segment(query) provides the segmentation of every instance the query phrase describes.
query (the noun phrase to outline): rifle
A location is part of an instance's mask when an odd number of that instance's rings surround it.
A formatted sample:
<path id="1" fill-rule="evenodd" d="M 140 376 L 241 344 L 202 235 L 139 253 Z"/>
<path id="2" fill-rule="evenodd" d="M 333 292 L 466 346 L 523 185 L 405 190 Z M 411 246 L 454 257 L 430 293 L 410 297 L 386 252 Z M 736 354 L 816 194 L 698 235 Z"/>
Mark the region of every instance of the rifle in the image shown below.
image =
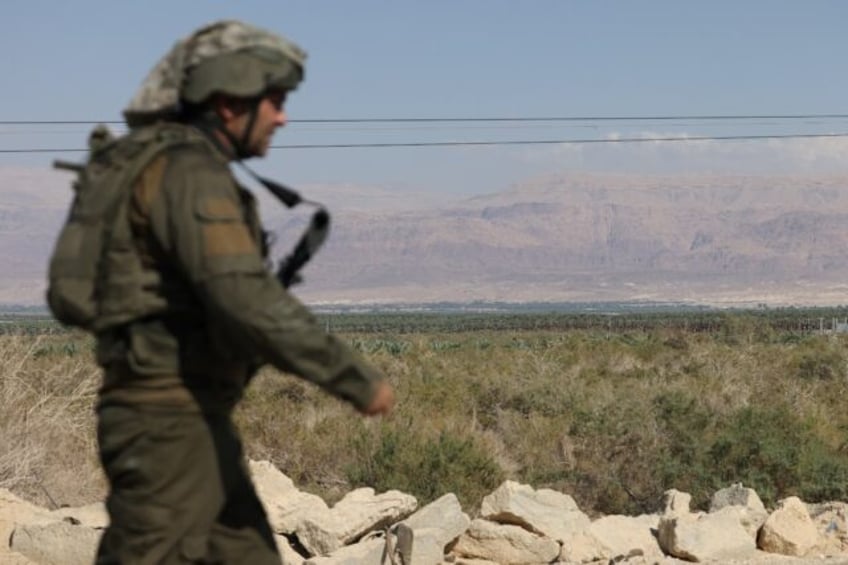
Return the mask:
<path id="1" fill-rule="evenodd" d="M 319 203 L 302 198 L 298 192 L 280 183 L 258 175 L 240 161 L 238 161 L 242 168 L 267 189 L 281 202 L 290 209 L 301 203 L 316 207 L 309 224 L 291 253 L 280 262 L 276 275 L 281 284 L 286 288 L 303 281 L 299 273 L 300 269 L 315 255 L 326 239 L 330 229 L 330 216 L 327 210 Z"/>
<path id="2" fill-rule="evenodd" d="M 65 170 L 77 173 L 81 173 L 85 169 L 85 164 L 61 160 L 58 159 L 53 161 L 53 168 L 61 170 Z"/>
<path id="3" fill-rule="evenodd" d="M 116 139 L 106 125 L 98 124 L 90 133 L 87 142 L 90 154 L 94 152 Z M 79 175 L 85 171 L 86 163 L 73 162 L 57 159 L 53 161 L 53 168 L 73 172 Z M 75 182 L 72 186 L 75 191 L 79 189 L 79 183 Z"/>

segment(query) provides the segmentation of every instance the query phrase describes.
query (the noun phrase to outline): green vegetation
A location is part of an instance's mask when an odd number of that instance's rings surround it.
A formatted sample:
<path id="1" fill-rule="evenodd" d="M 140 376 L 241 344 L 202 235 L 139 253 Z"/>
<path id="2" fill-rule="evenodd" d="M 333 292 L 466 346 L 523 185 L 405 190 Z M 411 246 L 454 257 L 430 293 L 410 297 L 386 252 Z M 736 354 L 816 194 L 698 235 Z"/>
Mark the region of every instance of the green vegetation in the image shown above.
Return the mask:
<path id="1" fill-rule="evenodd" d="M 353 437 L 354 462 L 345 470 L 345 474 L 352 484 L 371 486 L 379 492 L 395 489 L 414 494 L 421 500 L 434 500 L 449 492 L 457 493 L 463 506 L 471 507 L 497 487 L 505 478 L 503 470 L 489 454 L 484 443 L 475 435 L 467 432 L 442 430 L 437 433 L 416 427 L 411 421 L 400 425 L 382 424 L 380 428 L 364 431 L 362 437 Z"/>
<path id="2" fill-rule="evenodd" d="M 722 334 L 729 339 L 761 333 L 760 338 L 769 336 L 789 340 L 830 327 L 833 320 L 848 321 L 848 306 L 803 308 L 788 307 L 784 308 L 728 311 L 694 307 L 608 303 L 583 304 L 487 305 L 483 303 L 470 306 L 451 304 L 434 304 L 422 309 L 399 310 L 390 312 L 359 311 L 352 309 L 335 312 L 322 312 L 317 315 L 319 322 L 334 333 L 390 335 L 441 333 L 462 333 L 474 331 L 546 331 L 596 330 L 611 333 L 678 330 L 685 332 Z M 64 334 L 70 331 L 54 321 L 48 313 L 36 308 L 11 307 L 4 310 L 0 307 L 0 335 L 29 335 Z"/>
<path id="3" fill-rule="evenodd" d="M 846 380 L 848 376 L 848 335 L 819 334 L 820 318 L 845 317 L 839 312 L 760 311 L 745 313 L 630 313 L 619 316 L 569 314 L 367 315 L 334 315 L 323 320 L 388 374 L 399 392 L 396 413 L 382 420 L 365 420 L 309 383 L 265 369 L 256 377 L 236 415 L 250 457 L 271 460 L 301 487 L 332 502 L 356 486 L 403 490 L 426 502 L 450 491 L 458 495 L 465 509 L 473 513 L 483 497 L 506 478 L 570 493 L 587 512 L 634 514 L 656 510 L 663 491 L 672 487 L 692 493 L 696 505 L 704 508 L 714 490 L 738 481 L 757 490 L 768 506 L 791 494 L 809 501 L 848 500 L 848 422 Z M 0 485 L 43 503 L 47 491 L 58 503 L 83 503 L 102 495 L 103 483 L 96 465 L 92 410 L 97 383 L 90 339 L 76 332 L 36 335 L 0 335 L 0 474 Z"/>

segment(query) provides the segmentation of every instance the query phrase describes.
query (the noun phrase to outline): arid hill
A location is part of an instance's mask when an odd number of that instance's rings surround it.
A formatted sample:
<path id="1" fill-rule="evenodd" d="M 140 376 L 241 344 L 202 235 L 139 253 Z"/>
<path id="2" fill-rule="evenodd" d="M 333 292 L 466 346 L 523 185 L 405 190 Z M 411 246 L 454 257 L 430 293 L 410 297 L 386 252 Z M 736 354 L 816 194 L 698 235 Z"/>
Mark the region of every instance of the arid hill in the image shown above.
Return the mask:
<path id="1" fill-rule="evenodd" d="M 548 176 L 514 186 L 508 190 L 436 207 L 411 197 L 405 202 L 385 191 L 360 187 L 303 187 L 308 196 L 328 202 L 335 218 L 331 240 L 305 272 L 307 282 L 297 293 L 312 302 L 420 302 L 482 300 L 516 301 L 649 300 L 707 302 L 729 304 L 832 304 L 845 302 L 848 276 L 848 175 L 824 177 L 659 176 L 574 173 Z M 38 303 L 43 295 L 46 260 L 70 197 L 69 175 L 48 171 L 0 168 L 0 251 L 5 259 L 0 284 L 0 303 Z M 262 214 L 279 235 L 275 255 L 284 255 L 304 224 L 304 214 L 291 215 L 267 201 Z"/>
<path id="2" fill-rule="evenodd" d="M 848 271 L 848 233 L 844 228 L 848 214 L 848 176 L 822 178 L 683 176 L 659 177 L 576 174 L 539 179 L 501 193 L 466 200 L 441 209 L 389 214 L 340 214 L 331 241 L 308 272 L 304 296 L 316 300 L 482 300 L 523 301 L 568 300 L 671 300 L 734 303 L 841 303 Z M 281 239 L 294 239 L 296 230 L 290 226 Z"/>

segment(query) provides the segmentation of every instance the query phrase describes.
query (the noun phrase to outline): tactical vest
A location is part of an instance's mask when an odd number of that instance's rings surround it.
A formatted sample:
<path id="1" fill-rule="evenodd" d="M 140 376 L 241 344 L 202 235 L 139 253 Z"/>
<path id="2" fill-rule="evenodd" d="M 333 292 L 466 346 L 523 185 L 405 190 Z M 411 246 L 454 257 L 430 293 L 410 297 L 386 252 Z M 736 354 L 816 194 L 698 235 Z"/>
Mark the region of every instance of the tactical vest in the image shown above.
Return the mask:
<path id="1" fill-rule="evenodd" d="M 91 152 L 87 164 L 79 167 L 78 178 L 74 184 L 75 194 L 68 217 L 60 233 L 50 260 L 47 302 L 55 318 L 64 324 L 78 327 L 97 333 L 159 311 L 164 305 L 162 298 L 143 289 L 157 286 L 160 274 L 144 267 L 133 238 L 128 212 L 133 186 L 140 175 L 156 156 L 168 149 L 182 145 L 207 143 L 200 133 L 183 125 L 168 123 L 161 123 L 135 130 L 117 139 L 102 135 L 105 129 L 95 130 L 90 141 Z"/>

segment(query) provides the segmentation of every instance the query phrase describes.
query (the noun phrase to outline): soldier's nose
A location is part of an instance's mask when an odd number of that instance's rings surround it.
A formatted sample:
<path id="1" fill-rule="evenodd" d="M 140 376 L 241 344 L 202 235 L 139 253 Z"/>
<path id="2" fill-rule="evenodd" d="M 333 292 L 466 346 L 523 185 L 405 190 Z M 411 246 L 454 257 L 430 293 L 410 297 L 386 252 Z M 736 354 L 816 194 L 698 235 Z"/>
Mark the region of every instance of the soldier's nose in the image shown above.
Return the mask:
<path id="1" fill-rule="evenodd" d="M 281 127 L 287 124 L 287 115 L 285 111 L 283 110 L 279 110 L 276 115 L 275 122 L 276 125 Z"/>

